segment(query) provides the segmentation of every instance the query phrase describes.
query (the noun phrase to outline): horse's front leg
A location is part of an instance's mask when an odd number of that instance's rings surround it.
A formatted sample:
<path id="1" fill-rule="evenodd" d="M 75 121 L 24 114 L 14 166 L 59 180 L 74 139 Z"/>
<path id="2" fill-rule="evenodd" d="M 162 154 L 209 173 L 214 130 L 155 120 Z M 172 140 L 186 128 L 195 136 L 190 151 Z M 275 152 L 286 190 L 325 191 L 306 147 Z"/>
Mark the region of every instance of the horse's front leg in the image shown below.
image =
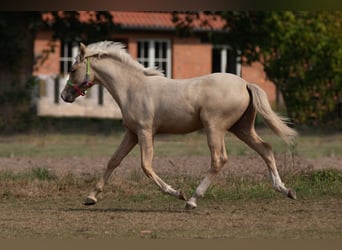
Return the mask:
<path id="1" fill-rule="evenodd" d="M 119 166 L 121 162 L 124 158 L 132 149 L 137 143 L 137 136 L 133 133 L 131 131 L 127 130 L 125 135 L 121 143 L 117 149 L 108 163 L 107 168 L 104 174 L 96 185 L 92 190 L 88 196 L 84 203 L 84 205 L 92 205 L 96 204 L 97 200 L 97 198 L 96 198 L 99 193 L 103 191 L 103 186 L 107 183 L 108 179 L 115 168 Z"/>
<path id="2" fill-rule="evenodd" d="M 162 180 L 154 171 L 152 165 L 153 155 L 154 151 L 153 144 L 153 135 L 151 131 L 148 131 L 144 130 L 139 133 L 138 134 L 138 138 L 141 151 L 141 165 L 143 170 L 146 175 L 154 181 L 161 190 L 161 191 L 165 193 L 176 197 L 183 200 L 186 200 L 185 193 L 181 190 L 176 190 Z"/>

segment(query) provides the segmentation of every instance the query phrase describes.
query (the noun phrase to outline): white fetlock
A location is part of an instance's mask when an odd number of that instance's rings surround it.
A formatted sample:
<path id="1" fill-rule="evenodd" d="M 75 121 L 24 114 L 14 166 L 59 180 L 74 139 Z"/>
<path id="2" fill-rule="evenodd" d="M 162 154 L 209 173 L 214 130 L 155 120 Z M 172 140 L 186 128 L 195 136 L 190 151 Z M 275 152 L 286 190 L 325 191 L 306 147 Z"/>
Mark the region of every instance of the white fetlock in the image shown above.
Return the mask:
<path id="1" fill-rule="evenodd" d="M 87 206 L 91 205 L 95 205 L 97 203 L 97 199 L 94 197 L 87 197 L 83 204 Z"/>
<path id="2" fill-rule="evenodd" d="M 187 201 L 185 208 L 185 209 L 189 210 L 193 209 L 197 207 L 197 205 L 194 199 L 190 198 L 189 201 Z"/>

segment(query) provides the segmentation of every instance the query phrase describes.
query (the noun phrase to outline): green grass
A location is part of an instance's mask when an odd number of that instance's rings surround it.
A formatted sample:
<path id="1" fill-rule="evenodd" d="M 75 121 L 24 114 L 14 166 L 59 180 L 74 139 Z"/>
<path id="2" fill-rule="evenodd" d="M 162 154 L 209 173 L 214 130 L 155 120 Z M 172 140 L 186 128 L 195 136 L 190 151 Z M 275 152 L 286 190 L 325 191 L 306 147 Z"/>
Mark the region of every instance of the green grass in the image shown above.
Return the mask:
<path id="1" fill-rule="evenodd" d="M 334 196 L 342 198 L 342 171 L 334 169 L 329 169 L 325 170 L 320 170 L 312 171 L 295 176 L 292 179 L 288 178 L 287 182 L 302 196 L 309 198 L 324 196 Z"/>
<path id="2" fill-rule="evenodd" d="M 272 187 L 268 178 L 257 180 L 252 177 L 247 177 L 231 176 L 220 180 L 217 184 L 212 186 L 206 193 L 206 200 L 211 201 L 213 200 L 223 202 L 231 200 L 251 199 L 255 200 L 265 200 L 269 199 L 282 198 L 280 194 L 272 191 Z M 288 175 L 284 182 L 290 187 L 294 189 L 297 193 L 298 199 L 302 199 L 326 197 L 342 197 L 342 172 L 334 169 L 329 169 L 323 170 L 306 171 L 299 174 L 292 175 Z"/>
<path id="3" fill-rule="evenodd" d="M 0 137 L 0 157 L 11 157 L 15 156 L 19 157 L 28 156 L 38 157 L 81 156 L 91 155 L 94 156 L 110 156 L 118 146 L 123 136 L 123 132 L 117 132 L 109 135 L 97 134 L 88 135 L 76 134 L 43 134 L 17 135 L 5 137 Z M 286 153 L 290 150 L 300 156 L 314 158 L 328 156 L 342 156 L 342 150 L 341 143 L 342 139 L 342 134 L 338 133 L 329 135 L 304 134 L 298 138 L 296 147 L 290 148 L 280 139 L 268 130 L 261 130 L 260 135 L 263 139 L 271 144 L 276 154 Z M 155 156 L 168 156 L 209 155 L 206 139 L 204 132 L 196 132 L 185 135 L 165 135 L 157 136 L 155 140 Z M 232 135 L 228 133 L 225 139 L 226 144 L 229 155 L 249 155 L 255 153 L 249 147 Z M 139 156 L 139 150 L 136 146 L 129 155 Z"/>
<path id="4" fill-rule="evenodd" d="M 34 168 L 29 170 L 16 173 L 8 171 L 0 171 L 0 197 L 7 199 L 10 197 L 19 197 L 32 196 L 33 190 L 37 196 L 59 196 L 68 195 L 71 193 L 79 193 L 80 190 L 88 191 L 90 187 L 94 185 L 98 178 L 97 176 L 77 176 L 70 173 L 62 175 L 58 175 L 52 171 L 42 168 Z M 273 191 L 271 184 L 268 178 L 257 179 L 252 176 L 244 177 L 233 175 L 219 178 L 217 182 L 209 188 L 205 196 L 204 202 L 225 202 L 233 200 L 256 199 L 266 200 L 283 196 L 278 193 Z M 285 181 L 287 185 L 295 189 L 300 199 L 306 198 L 329 197 L 342 197 L 342 171 L 331 169 L 325 170 L 304 171 L 293 175 L 288 175 Z M 128 177 L 115 177 L 106 189 L 105 195 L 113 196 L 117 199 L 126 200 L 127 202 L 140 203 L 147 203 L 152 200 L 161 203 L 173 198 L 162 194 L 152 182 L 151 180 L 138 174 L 133 171 Z M 185 192 L 189 195 L 194 191 L 200 180 L 193 177 L 166 176 L 165 179 L 170 183 L 180 184 Z"/>
<path id="5" fill-rule="evenodd" d="M 90 152 L 95 156 L 109 156 L 118 145 L 123 135 L 119 133 L 111 136 L 99 135 L 62 134 L 52 134 L 40 135 L 36 134 L 28 135 L 19 135 L 0 138 L 0 157 L 11 157 L 16 156 L 20 157 L 25 156 L 53 157 L 66 156 L 84 156 L 90 154 Z"/>
<path id="6" fill-rule="evenodd" d="M 5 180 L 17 181 L 21 180 L 26 181 L 31 181 L 35 180 L 44 181 L 49 181 L 57 179 L 57 176 L 53 173 L 47 169 L 42 167 L 36 167 L 38 168 L 33 168 L 28 171 L 27 171 L 16 173 L 9 171 L 1 171 L 0 174 L 0 181 L 7 181 Z"/>

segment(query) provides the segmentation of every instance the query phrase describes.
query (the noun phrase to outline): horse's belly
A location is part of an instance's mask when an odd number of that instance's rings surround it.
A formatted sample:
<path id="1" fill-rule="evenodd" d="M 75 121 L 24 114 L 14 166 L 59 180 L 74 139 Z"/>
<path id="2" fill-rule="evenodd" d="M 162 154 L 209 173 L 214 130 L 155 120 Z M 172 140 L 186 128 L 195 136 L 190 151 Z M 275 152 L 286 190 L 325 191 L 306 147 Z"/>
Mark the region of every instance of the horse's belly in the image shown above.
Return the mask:
<path id="1" fill-rule="evenodd" d="M 189 116 L 177 117 L 173 116 L 175 117 L 169 117 L 169 119 L 163 119 L 163 122 L 158 123 L 156 130 L 157 133 L 161 133 L 180 134 L 189 133 L 197 130 L 201 128 L 202 128 L 202 124 L 200 121 L 199 117 L 191 117 Z"/>

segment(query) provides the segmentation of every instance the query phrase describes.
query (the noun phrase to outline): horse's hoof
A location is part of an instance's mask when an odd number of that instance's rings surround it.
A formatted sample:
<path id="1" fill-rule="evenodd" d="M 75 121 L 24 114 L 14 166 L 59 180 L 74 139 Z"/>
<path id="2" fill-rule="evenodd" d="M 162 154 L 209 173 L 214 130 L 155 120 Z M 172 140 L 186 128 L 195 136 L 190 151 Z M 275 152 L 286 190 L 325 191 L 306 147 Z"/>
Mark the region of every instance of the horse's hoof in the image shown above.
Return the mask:
<path id="1" fill-rule="evenodd" d="M 187 199 L 185 194 L 183 190 L 178 190 L 179 195 L 178 196 L 179 199 L 186 201 Z"/>
<path id="2" fill-rule="evenodd" d="M 187 210 L 191 210 L 196 208 L 197 207 L 196 203 L 192 202 L 189 202 L 189 200 L 186 204 L 185 209 Z"/>
<path id="3" fill-rule="evenodd" d="M 292 199 L 296 200 L 297 199 L 296 194 L 296 192 L 294 190 L 290 189 L 289 188 L 287 196 Z"/>
<path id="4" fill-rule="evenodd" d="M 83 204 L 87 206 L 94 205 L 96 204 L 97 200 L 94 198 L 87 197 L 87 198 L 84 202 Z"/>

